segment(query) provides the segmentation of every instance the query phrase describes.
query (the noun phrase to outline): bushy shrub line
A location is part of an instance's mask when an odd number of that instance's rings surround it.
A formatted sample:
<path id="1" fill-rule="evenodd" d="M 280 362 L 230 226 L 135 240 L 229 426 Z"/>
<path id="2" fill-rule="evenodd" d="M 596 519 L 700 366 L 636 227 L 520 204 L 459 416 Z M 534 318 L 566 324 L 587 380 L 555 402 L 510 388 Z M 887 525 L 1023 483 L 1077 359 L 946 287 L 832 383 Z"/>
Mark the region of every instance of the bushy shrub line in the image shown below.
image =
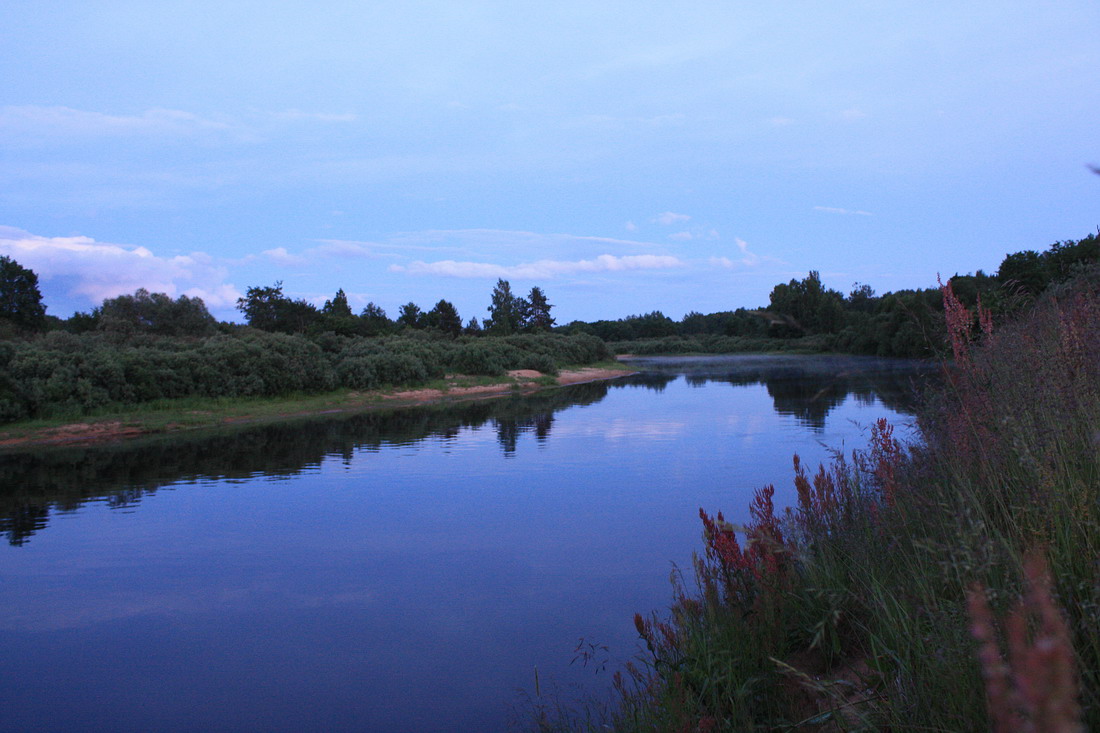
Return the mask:
<path id="1" fill-rule="evenodd" d="M 468 337 L 453 339 L 423 333 L 376 338 L 349 337 L 325 334 L 315 338 L 243 329 L 237 334 L 194 339 L 92 332 L 80 334 L 53 331 L 33 340 L 0 342 L 0 421 L 82 415 L 96 410 L 180 397 L 252 397 L 321 392 L 338 388 L 367 389 L 417 384 L 452 373 L 498 376 L 511 369 L 532 369 L 552 375 L 565 365 L 594 363 L 610 357 L 603 341 L 588 335 L 525 334 L 502 338 Z"/>
<path id="2" fill-rule="evenodd" d="M 776 512 L 771 486 L 758 490 L 742 528 L 701 510 L 705 550 L 695 563 L 697 590 L 678 588 L 672 611 L 634 619 L 647 651 L 615 679 L 619 703 L 612 727 L 632 731 L 802 730 L 911 730 L 1100 731 L 1100 270 L 1050 291 L 1024 319 L 994 327 L 987 311 L 966 309 L 949 285 L 943 287 L 946 326 L 955 355 L 944 386 L 928 397 L 920 419 L 923 441 L 906 451 L 884 419 L 873 426 L 869 449 L 810 472 L 795 459 L 797 507 Z"/>

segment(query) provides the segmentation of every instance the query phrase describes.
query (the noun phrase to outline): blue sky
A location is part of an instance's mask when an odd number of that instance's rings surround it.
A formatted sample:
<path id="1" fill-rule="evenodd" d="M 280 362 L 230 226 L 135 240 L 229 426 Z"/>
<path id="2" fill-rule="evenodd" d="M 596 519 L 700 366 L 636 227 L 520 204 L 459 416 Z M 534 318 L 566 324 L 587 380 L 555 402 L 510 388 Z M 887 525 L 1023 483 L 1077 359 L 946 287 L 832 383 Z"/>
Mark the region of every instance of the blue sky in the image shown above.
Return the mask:
<path id="1" fill-rule="evenodd" d="M 519 292 L 542 286 L 560 322 L 613 318 L 658 309 L 671 316 L 763 305 L 773 285 L 818 269 L 827 285 L 847 292 L 856 281 L 884 291 L 932 285 L 937 274 L 996 269 L 1005 253 L 1085 236 L 1100 226 L 1100 180 L 1086 166 L 1100 164 L 1100 2 L 680 2 L 331 2 L 13 0 L 0 9 L 0 252 L 37 271 L 49 313 L 62 316 L 137 289 L 202 296 L 216 316 L 240 320 L 232 304 L 249 287 L 283 281 L 286 294 L 321 303 L 342 287 L 356 310 L 373 300 L 395 317 L 401 303 L 452 300 L 464 318 L 484 316 L 494 282 L 502 276 Z"/>

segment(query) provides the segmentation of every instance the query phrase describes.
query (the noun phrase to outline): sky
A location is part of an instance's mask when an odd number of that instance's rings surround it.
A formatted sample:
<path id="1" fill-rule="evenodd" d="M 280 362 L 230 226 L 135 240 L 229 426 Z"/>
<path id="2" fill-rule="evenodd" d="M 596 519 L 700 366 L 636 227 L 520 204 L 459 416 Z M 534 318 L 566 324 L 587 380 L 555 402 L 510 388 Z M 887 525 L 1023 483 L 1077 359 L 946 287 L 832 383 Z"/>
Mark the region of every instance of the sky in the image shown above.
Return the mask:
<path id="1" fill-rule="evenodd" d="M 771 287 L 817 269 L 826 285 L 847 293 L 857 281 L 882 292 L 934 285 L 937 275 L 995 270 L 1005 254 L 1087 236 L 1100 224 L 1100 137 L 1100 4 L 1092 0 L 736 2 L 404 0 L 400 2 L 201 0 L 11 0 L 0 7 L 0 253 L 36 271 L 49 314 L 64 317 L 136 289 L 202 298 L 217 318 L 241 321 L 235 302 L 250 287 L 282 283 L 284 294 L 320 305 L 342 287 L 356 311 L 373 301 L 393 316 L 410 300 L 426 311 L 442 298 L 453 302 L 464 319 L 483 318 L 498 277 L 522 295 L 537 285 L 548 295 L 559 323 L 661 311 L 671 317 L 766 305 Z"/>

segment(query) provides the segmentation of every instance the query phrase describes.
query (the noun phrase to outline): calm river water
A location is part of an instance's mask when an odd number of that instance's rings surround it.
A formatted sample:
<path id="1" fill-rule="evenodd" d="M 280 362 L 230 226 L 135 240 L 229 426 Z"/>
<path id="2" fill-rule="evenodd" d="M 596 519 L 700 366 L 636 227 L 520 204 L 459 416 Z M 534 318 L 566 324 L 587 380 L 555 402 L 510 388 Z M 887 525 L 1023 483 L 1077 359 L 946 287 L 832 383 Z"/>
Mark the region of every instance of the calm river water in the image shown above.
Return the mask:
<path id="1" fill-rule="evenodd" d="M 0 456 L 0 643 L 6 662 L 0 672 L 0 730 L 219 731 L 496 731 L 524 718 L 523 697 L 533 695 L 536 666 L 542 695 L 604 694 L 613 668 L 637 652 L 632 616 L 669 605 L 673 565 L 689 569 L 691 553 L 701 547 L 698 509 L 722 510 L 731 521 L 743 521 L 753 489 L 775 482 L 777 504 L 791 501 L 792 453 L 815 465 L 833 449 L 863 447 L 870 422 L 883 416 L 905 426 L 918 364 L 847 357 L 739 357 L 636 360 L 642 375 L 517 398 L 305 421 L 194 438 L 178 436 L 132 444 Z M 584 664 L 574 651 L 581 642 L 610 648 Z"/>

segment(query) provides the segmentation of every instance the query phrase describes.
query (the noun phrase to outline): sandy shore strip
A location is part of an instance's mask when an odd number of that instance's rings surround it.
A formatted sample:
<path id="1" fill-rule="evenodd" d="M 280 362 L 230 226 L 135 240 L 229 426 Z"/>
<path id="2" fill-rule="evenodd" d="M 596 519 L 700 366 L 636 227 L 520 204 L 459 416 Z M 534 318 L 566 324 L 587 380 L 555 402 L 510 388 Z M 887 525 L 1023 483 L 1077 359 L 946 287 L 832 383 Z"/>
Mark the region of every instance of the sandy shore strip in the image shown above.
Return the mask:
<path id="1" fill-rule="evenodd" d="M 268 422 L 296 418 L 394 408 L 499 397 L 517 393 L 526 394 L 550 387 L 570 385 L 619 378 L 637 373 L 631 370 L 601 367 L 583 367 L 576 370 L 562 370 L 551 385 L 541 372 L 530 370 L 514 370 L 507 373 L 508 380 L 489 385 L 461 386 L 463 375 L 451 375 L 446 378 L 448 385 L 445 389 L 418 389 L 393 392 L 355 392 L 346 401 L 333 403 L 317 409 L 295 409 L 294 401 L 288 400 L 283 410 L 262 415 L 250 414 L 246 405 L 225 413 L 209 412 L 209 420 L 200 420 L 186 425 L 158 420 L 155 428 L 145 423 L 141 417 L 124 421 L 116 418 L 91 419 L 64 425 L 6 432 L 0 429 L 0 449 L 105 443 L 137 438 L 155 433 L 178 432 L 228 425 Z"/>

